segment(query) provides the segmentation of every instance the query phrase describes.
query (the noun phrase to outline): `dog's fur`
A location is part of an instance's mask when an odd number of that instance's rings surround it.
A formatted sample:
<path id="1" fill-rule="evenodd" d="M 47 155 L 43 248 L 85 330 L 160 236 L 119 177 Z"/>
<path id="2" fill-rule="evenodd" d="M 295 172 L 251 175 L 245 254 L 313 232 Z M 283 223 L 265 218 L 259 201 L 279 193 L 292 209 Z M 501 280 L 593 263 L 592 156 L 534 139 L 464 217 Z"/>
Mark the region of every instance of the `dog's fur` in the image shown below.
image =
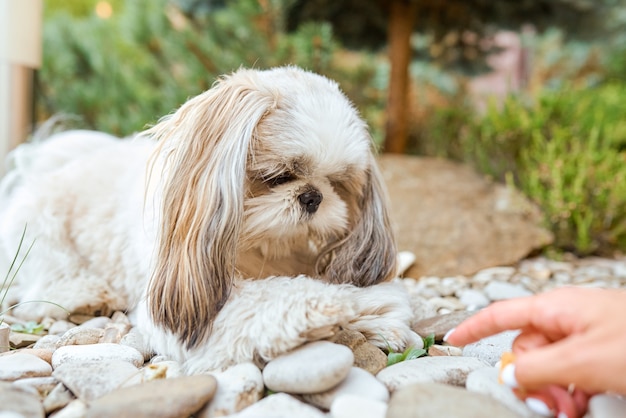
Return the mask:
<path id="1" fill-rule="evenodd" d="M 409 327 L 411 310 L 405 293 L 386 282 L 395 272 L 395 246 L 389 221 L 383 183 L 374 160 L 366 126 L 336 84 L 323 77 L 292 67 L 264 71 L 240 70 L 218 81 L 212 89 L 186 102 L 180 109 L 133 139 L 120 140 L 98 132 L 73 131 L 57 134 L 42 143 L 21 146 L 12 154 L 13 167 L 0 185 L 0 268 L 7 268 L 27 223 L 27 242 L 37 239 L 12 291 L 16 301 L 44 300 L 60 304 L 72 312 L 107 314 L 114 310 L 131 310 L 154 350 L 185 362 L 188 372 L 209 370 L 252 359 L 266 361 L 309 340 L 327 337 L 338 326 L 357 329 L 378 345 L 398 349 L 419 341 Z M 16 315 L 31 318 L 58 317 L 64 313 L 51 303 L 24 304 L 14 310 Z"/>

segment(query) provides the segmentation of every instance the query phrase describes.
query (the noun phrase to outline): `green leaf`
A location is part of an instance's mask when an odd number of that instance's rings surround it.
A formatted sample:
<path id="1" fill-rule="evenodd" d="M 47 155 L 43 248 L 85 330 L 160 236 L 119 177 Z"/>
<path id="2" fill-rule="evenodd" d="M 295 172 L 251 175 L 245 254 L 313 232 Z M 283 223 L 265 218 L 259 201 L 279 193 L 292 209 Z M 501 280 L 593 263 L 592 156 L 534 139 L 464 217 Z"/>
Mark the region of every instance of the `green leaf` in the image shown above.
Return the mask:
<path id="1" fill-rule="evenodd" d="M 408 351 L 405 356 L 405 360 L 411 360 L 416 359 L 425 355 L 426 355 L 427 351 L 427 350 L 420 348 L 413 348 Z"/>
<path id="2" fill-rule="evenodd" d="M 388 359 L 387 366 L 391 366 L 392 365 L 400 362 L 404 360 L 404 354 L 402 353 L 397 353 L 393 352 L 388 354 Z"/>
<path id="3" fill-rule="evenodd" d="M 423 340 L 423 344 L 424 348 L 426 351 L 432 346 L 435 344 L 435 335 L 436 334 L 432 333 L 431 334 L 427 336 L 422 338 Z"/>

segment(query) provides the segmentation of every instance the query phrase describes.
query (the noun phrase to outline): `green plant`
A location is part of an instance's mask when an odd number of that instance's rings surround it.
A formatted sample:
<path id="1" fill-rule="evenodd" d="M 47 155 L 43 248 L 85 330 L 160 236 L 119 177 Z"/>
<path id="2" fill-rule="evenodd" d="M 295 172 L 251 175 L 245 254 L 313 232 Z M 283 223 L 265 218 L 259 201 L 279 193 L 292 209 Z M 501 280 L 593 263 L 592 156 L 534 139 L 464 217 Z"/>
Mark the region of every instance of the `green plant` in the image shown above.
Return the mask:
<path id="1" fill-rule="evenodd" d="M 434 334 L 430 334 L 430 335 L 426 337 L 422 337 L 423 343 L 423 348 L 408 347 L 403 353 L 395 352 L 390 348 L 389 349 L 387 365 L 388 366 L 404 361 L 412 360 L 424 356 L 428 355 L 428 350 L 435 342 Z"/>
<path id="2" fill-rule="evenodd" d="M 626 250 L 626 118 L 626 102 L 622 99 L 626 93 L 626 84 L 611 83 L 587 89 L 564 88 L 554 91 L 544 91 L 535 102 L 519 96 L 510 96 L 502 106 L 491 105 L 482 117 L 464 107 L 448 110 L 440 113 L 432 131 L 445 134 L 433 137 L 438 149 L 446 156 L 472 163 L 478 170 L 503 182 L 507 179 L 541 207 L 544 212 L 546 226 L 554 232 L 555 247 L 582 255 Z"/>
<path id="3" fill-rule="evenodd" d="M 12 331 L 17 332 L 37 335 L 43 332 L 45 328 L 43 324 L 33 321 L 29 321 L 23 324 L 14 324 L 10 327 Z"/>
<path id="4" fill-rule="evenodd" d="M 12 261 L 0 287 L 0 308 L 4 306 L 4 302 L 8 294 L 9 290 L 22 266 L 29 254 L 34 244 L 34 240 L 30 245 L 16 268 L 16 264 L 23 246 L 27 228 L 26 224 L 21 236 L 16 253 Z M 3 323 L 4 314 L 15 306 L 11 306 L 6 310 L 0 311 L 0 324 Z"/>

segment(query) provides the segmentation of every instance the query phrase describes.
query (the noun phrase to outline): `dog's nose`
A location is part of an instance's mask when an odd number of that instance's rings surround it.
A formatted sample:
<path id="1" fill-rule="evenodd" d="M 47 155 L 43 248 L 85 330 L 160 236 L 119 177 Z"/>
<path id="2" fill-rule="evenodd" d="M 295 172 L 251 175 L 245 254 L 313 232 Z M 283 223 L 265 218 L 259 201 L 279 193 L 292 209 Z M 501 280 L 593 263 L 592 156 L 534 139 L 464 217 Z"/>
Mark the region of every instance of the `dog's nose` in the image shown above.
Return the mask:
<path id="1" fill-rule="evenodd" d="M 300 203 L 308 213 L 315 213 L 323 199 L 323 195 L 316 190 L 308 191 L 303 193 L 298 196 L 298 199 Z"/>

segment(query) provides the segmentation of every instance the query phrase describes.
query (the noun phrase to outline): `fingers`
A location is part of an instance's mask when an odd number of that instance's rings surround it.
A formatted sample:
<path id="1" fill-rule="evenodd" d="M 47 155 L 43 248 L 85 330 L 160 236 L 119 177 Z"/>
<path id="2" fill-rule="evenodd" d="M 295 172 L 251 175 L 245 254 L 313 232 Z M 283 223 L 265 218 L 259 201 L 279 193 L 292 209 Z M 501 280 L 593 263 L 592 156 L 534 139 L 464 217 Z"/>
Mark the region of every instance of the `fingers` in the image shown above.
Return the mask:
<path id="1" fill-rule="evenodd" d="M 502 302 L 497 302 L 461 323 L 453 332 L 446 336 L 446 341 L 452 345 L 463 346 L 489 336 L 508 330 L 523 328 L 527 327 L 531 323 L 533 310 L 531 305 L 534 305 L 534 297 L 526 297 Z"/>
<path id="2" fill-rule="evenodd" d="M 515 339 L 512 346 L 512 351 L 517 355 L 538 348 L 545 346 L 551 343 L 552 341 L 542 333 L 533 329 L 529 329 L 521 332 Z"/>
<path id="3" fill-rule="evenodd" d="M 579 418 L 583 416 L 586 411 L 589 398 L 590 397 L 578 389 L 570 393 L 567 389 L 556 385 L 550 385 L 538 391 L 530 393 L 526 393 L 522 398 L 530 409 L 537 414 L 544 416 L 554 416 L 572 418 Z"/>

